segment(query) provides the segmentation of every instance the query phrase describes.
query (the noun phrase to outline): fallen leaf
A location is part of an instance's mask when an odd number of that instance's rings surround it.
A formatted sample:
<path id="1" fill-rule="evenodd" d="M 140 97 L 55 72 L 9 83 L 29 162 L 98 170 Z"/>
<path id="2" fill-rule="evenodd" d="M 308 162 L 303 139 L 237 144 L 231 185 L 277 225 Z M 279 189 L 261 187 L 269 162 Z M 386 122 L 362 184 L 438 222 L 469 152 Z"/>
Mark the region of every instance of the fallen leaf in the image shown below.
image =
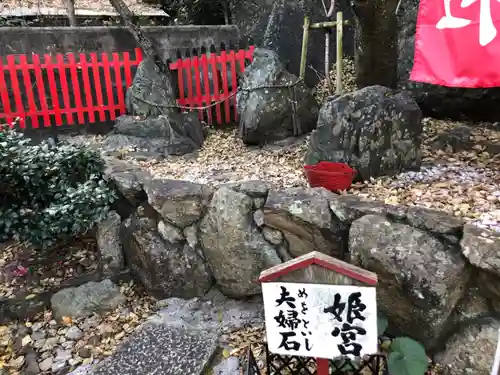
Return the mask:
<path id="1" fill-rule="evenodd" d="M 26 335 L 26 337 L 25 335 L 21 341 L 23 347 L 27 345 L 32 342 L 32 339 L 30 335 Z"/>

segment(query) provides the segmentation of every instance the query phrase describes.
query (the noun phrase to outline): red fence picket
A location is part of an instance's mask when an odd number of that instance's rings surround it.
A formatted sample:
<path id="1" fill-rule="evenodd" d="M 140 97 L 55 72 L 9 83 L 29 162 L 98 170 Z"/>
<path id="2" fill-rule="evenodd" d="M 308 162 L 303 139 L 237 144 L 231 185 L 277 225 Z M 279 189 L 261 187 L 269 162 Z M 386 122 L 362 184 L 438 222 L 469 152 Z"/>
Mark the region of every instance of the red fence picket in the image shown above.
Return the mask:
<path id="1" fill-rule="evenodd" d="M 21 128 L 25 129 L 28 118 L 33 128 L 50 127 L 52 117 L 55 126 L 101 122 L 115 120 L 117 116 L 126 113 L 124 82 L 126 88 L 132 84 L 134 70 L 142 60 L 141 49 L 135 49 L 135 59 L 131 59 L 130 52 L 106 54 L 89 53 L 89 57 L 82 53 L 77 55 L 72 53 L 51 55 L 45 54 L 42 61 L 40 55 L 8 55 L 5 64 L 0 57 L 0 122 L 13 123 L 17 118 Z M 223 52 L 219 55 L 210 54 L 177 60 L 170 64 L 170 70 L 177 70 L 179 93 L 178 105 L 186 109 L 199 110 L 200 120 L 206 112 L 198 108 L 210 106 L 214 101 L 216 123 L 223 123 L 221 108 L 223 102 L 225 122 L 229 123 L 232 117 L 237 120 L 236 98 L 237 86 L 237 68 L 241 73 L 245 68 L 245 61 L 252 61 L 254 46 L 246 50 Z M 211 110 L 206 110 L 209 125 L 213 123 L 213 115 Z M 231 102 L 234 108 L 234 117 L 230 112 Z M 69 86 L 74 96 L 70 98 Z"/>
<path id="2" fill-rule="evenodd" d="M 254 46 L 250 46 L 248 50 L 230 51 L 229 53 L 222 51 L 220 55 L 212 54 L 204 54 L 200 57 L 196 56 L 189 58 L 176 60 L 169 65 L 171 70 L 177 70 L 179 93 L 178 104 L 186 109 L 200 107 L 205 107 L 215 103 L 215 119 L 217 124 L 228 123 L 232 120 L 237 121 L 236 95 L 237 89 L 237 68 L 240 72 L 244 71 L 246 61 L 251 62 L 253 58 Z M 211 110 L 207 110 L 207 123 L 213 124 L 213 114 Z M 204 110 L 198 109 L 200 120 L 204 115 Z M 221 106 L 222 102 L 224 106 L 224 120 L 222 119 Z M 234 116 L 231 116 L 230 106 L 233 102 Z"/>
<path id="3" fill-rule="evenodd" d="M 40 128 L 40 119 L 45 127 L 51 126 L 50 116 L 54 117 L 56 127 L 65 124 L 71 125 L 75 123 L 80 124 L 96 122 L 96 111 L 99 116 L 99 121 L 105 121 L 107 113 L 110 120 L 116 119 L 117 115 L 125 113 L 125 103 L 121 69 L 123 69 L 127 88 L 132 82 L 132 68 L 138 65 L 142 59 L 141 49 L 135 49 L 135 59 L 131 60 L 129 52 L 123 52 L 121 61 L 119 53 L 113 53 L 110 62 L 108 53 L 102 53 L 100 61 L 96 53 L 90 53 L 90 63 L 85 54 L 60 54 L 52 55 L 46 54 L 42 63 L 39 55 L 8 55 L 6 65 L 0 59 L 0 99 L 3 109 L 0 113 L 0 119 L 10 124 L 17 119 L 21 128 L 26 128 L 26 121 L 30 118 L 31 128 Z M 113 88 L 115 84 L 117 93 L 117 102 L 114 98 Z M 101 79 L 101 71 L 104 78 L 104 83 Z M 95 99 L 91 93 L 95 91 Z M 92 70 L 92 79 L 89 75 Z M 111 70 L 114 74 L 112 80 Z M 72 95 L 70 98 L 70 86 Z"/>

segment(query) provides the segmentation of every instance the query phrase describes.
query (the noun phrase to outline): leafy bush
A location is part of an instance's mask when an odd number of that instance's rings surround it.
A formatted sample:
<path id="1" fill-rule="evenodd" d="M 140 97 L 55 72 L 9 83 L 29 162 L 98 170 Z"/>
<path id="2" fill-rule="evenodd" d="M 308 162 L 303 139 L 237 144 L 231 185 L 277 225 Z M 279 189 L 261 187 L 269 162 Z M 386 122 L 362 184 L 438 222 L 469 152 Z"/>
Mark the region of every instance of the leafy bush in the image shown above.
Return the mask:
<path id="1" fill-rule="evenodd" d="M 8 127 L 0 125 L 0 240 L 12 238 L 28 242 L 38 248 L 45 249 L 53 245 L 60 240 L 85 233 L 106 216 L 115 197 L 113 190 L 106 184 L 102 177 L 104 162 L 97 153 L 87 148 L 66 144 L 55 145 L 44 141 L 37 145 L 33 144 L 30 139 Z"/>
<path id="2" fill-rule="evenodd" d="M 428 357 L 423 346 L 418 342 L 408 337 L 397 337 L 391 340 L 383 340 L 381 347 L 382 351 L 387 355 L 387 366 L 388 374 L 393 375 L 425 375 L 428 369 Z M 345 374 L 351 374 L 360 368 L 361 360 L 360 358 L 348 361 L 344 358 L 338 358 L 335 362 L 338 371 Z M 388 326 L 388 320 L 382 313 L 378 312 L 377 317 L 377 328 L 379 339 L 383 336 Z M 372 373 L 371 371 L 366 373 Z"/>
<path id="3" fill-rule="evenodd" d="M 418 342 L 408 337 L 398 337 L 389 341 L 387 345 L 382 345 L 384 349 L 388 352 L 387 363 L 389 374 L 394 375 L 424 375 L 428 368 L 428 357 L 423 346 Z M 378 335 L 381 336 L 386 331 L 388 325 L 387 318 L 378 312 Z"/>

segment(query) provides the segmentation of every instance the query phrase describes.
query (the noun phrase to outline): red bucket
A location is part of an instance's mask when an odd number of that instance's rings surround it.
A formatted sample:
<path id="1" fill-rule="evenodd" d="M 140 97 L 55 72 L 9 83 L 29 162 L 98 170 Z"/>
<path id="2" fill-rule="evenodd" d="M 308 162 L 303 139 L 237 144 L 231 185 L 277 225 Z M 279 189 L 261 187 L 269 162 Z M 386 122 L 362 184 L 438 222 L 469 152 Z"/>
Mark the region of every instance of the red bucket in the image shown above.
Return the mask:
<path id="1" fill-rule="evenodd" d="M 314 165 L 304 165 L 304 172 L 309 183 L 310 187 L 322 187 L 334 192 L 337 192 L 342 190 L 346 190 L 350 188 L 353 180 L 356 175 L 356 171 L 351 168 L 345 163 L 341 163 L 322 161 Z"/>

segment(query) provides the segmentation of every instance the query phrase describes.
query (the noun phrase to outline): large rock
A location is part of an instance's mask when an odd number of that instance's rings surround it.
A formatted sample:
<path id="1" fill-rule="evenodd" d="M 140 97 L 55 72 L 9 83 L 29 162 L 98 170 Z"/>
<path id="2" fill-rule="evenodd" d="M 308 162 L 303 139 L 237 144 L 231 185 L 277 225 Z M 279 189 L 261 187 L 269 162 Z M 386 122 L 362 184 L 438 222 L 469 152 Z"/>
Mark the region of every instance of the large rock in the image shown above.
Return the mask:
<path id="1" fill-rule="evenodd" d="M 127 91 L 126 97 L 127 111 L 130 115 L 147 116 L 169 115 L 177 112 L 176 106 L 176 94 L 170 81 L 168 74 L 163 74 L 152 59 L 145 59 L 139 65 L 132 84 Z"/>
<path id="2" fill-rule="evenodd" d="M 349 245 L 352 263 L 378 274 L 377 295 L 380 308 L 388 315 L 390 321 L 399 330 L 418 339 L 428 348 L 432 348 L 446 328 L 446 324 L 451 312 L 464 293 L 469 276 L 465 262 L 458 253 L 450 250 L 434 237 L 425 232 L 403 224 L 392 223 L 381 216 L 367 215 L 353 222 L 349 236 Z"/>
<path id="3" fill-rule="evenodd" d="M 114 187 L 118 197 L 112 204 L 112 209 L 118 213 L 122 219 L 128 218 L 141 202 L 147 201 L 147 197 L 142 187 L 143 180 L 151 178 L 150 174 L 146 170 L 142 170 L 138 167 L 124 161 L 113 158 L 104 158 L 105 162 L 104 179 L 110 183 L 110 186 Z"/>
<path id="4" fill-rule="evenodd" d="M 465 224 L 463 230 L 463 236 L 461 242 L 462 253 L 469 261 L 473 265 L 483 270 L 488 271 L 497 275 L 500 276 L 500 233 L 489 229 L 481 228 L 471 224 Z"/>
<path id="5" fill-rule="evenodd" d="M 106 165 L 104 172 L 104 177 L 107 181 L 111 181 L 117 189 L 130 204 L 135 207 L 141 202 L 147 199 L 146 195 L 142 187 L 142 182 L 148 174 L 144 171 L 134 166 L 129 163 L 112 158 L 105 159 Z"/>
<path id="6" fill-rule="evenodd" d="M 198 118 L 196 113 L 179 113 L 154 117 L 143 117 L 123 115 L 118 118 L 114 127 L 113 133 L 108 136 L 103 146 L 109 149 L 116 148 L 122 143 L 126 147 L 128 141 L 128 146 L 146 150 L 151 153 L 158 153 L 164 155 L 181 155 L 192 152 L 199 149 L 202 145 L 204 140 L 204 135 L 202 125 Z"/>
<path id="7" fill-rule="evenodd" d="M 399 85 L 403 88 L 408 89 L 419 104 L 426 116 L 461 119 L 468 118 L 472 119 L 498 121 L 500 110 L 498 106 L 500 99 L 500 88 L 482 89 L 451 88 L 435 85 L 418 83 L 409 80 L 409 75 L 413 64 L 416 23 L 419 0 L 402 0 L 398 11 L 399 47 L 398 69 Z"/>
<path id="8" fill-rule="evenodd" d="M 157 231 L 153 229 L 149 219 L 132 217 L 124 222 L 122 229 L 122 242 L 129 266 L 134 275 L 141 281 L 150 294 L 158 298 L 176 297 L 187 298 L 202 296 L 211 288 L 213 280 L 209 269 L 200 255 L 184 241 L 179 241 L 179 238 L 163 238 Z M 162 234 L 168 236 L 167 231 Z"/>
<path id="9" fill-rule="evenodd" d="M 463 323 L 473 319 L 484 317 L 491 314 L 492 309 L 490 306 L 490 301 L 484 297 L 481 290 L 482 288 L 478 282 L 474 279 L 475 283 L 470 283 L 466 292 L 462 298 L 457 304 L 453 312 L 450 316 L 452 331 L 458 327 Z"/>
<path id="10" fill-rule="evenodd" d="M 292 256 L 297 257 L 315 251 L 342 258 L 346 245 L 342 237 L 340 228 L 334 221 L 329 205 L 329 201 L 318 191 L 311 189 L 294 188 L 283 192 L 271 190 L 264 206 L 264 222 L 267 226 L 281 231 L 288 244 L 289 251 Z M 325 191 L 324 195 L 330 193 Z"/>
<path id="11" fill-rule="evenodd" d="M 299 78 L 285 70 L 279 59 L 278 54 L 270 50 L 264 49 L 255 49 L 252 64 L 246 68 L 241 78 L 241 87 L 237 96 L 237 102 L 239 117 L 239 134 L 245 144 L 261 144 L 273 140 L 281 140 L 293 135 L 297 136 L 311 131 L 316 125 L 318 113 L 318 105 L 309 88 L 302 82 L 295 84 Z M 274 88 L 269 86 L 283 86 L 290 85 L 291 87 Z"/>
<path id="12" fill-rule="evenodd" d="M 51 304 L 52 310 L 56 319 L 66 316 L 77 318 L 88 316 L 96 312 L 101 313 L 115 308 L 120 304 L 125 302 L 125 298 L 120 292 L 119 288 L 108 279 L 98 282 L 89 282 L 78 287 L 72 288 L 65 288 L 54 294 L 51 299 Z"/>
<path id="13" fill-rule="evenodd" d="M 384 216 L 395 222 L 403 223 L 430 233 L 453 244 L 457 244 L 462 234 L 462 229 L 464 221 L 445 212 L 419 207 L 409 207 L 401 205 L 393 205 L 385 204 L 380 201 L 365 200 L 357 196 L 349 195 L 342 196 L 329 194 L 328 199 L 330 204 L 330 208 L 337 219 L 344 224 L 345 227 L 349 227 L 356 219 L 368 214 Z"/>
<path id="14" fill-rule="evenodd" d="M 217 283 L 220 289 L 225 295 L 235 297 L 244 297 L 260 293 L 260 286 L 258 282 L 259 275 L 262 270 L 281 263 L 280 259 L 275 250 L 265 239 L 253 221 L 252 214 L 253 201 L 249 196 L 226 187 L 221 187 L 214 194 L 206 215 L 202 220 L 200 226 L 200 241 L 206 257 L 214 274 Z"/>
<path id="15" fill-rule="evenodd" d="M 473 266 L 477 267 L 478 277 L 478 282 L 481 286 L 478 291 L 483 296 L 491 300 L 494 307 L 497 311 L 500 307 L 500 235 L 498 232 L 485 228 L 481 228 L 472 224 L 465 224 L 463 230 L 463 236 L 460 242 L 462 253 Z"/>
<path id="16" fill-rule="evenodd" d="M 104 273 L 107 277 L 111 277 L 117 274 L 124 266 L 124 258 L 119 236 L 121 221 L 120 215 L 114 211 L 111 211 L 108 215 L 106 219 L 101 222 L 97 225 L 97 243 L 100 255 L 100 260 L 102 263 Z"/>
<path id="17" fill-rule="evenodd" d="M 496 349 L 498 344 L 499 336 L 500 321 L 490 318 L 485 318 L 463 326 L 454 336 L 452 336 L 446 343 L 445 349 L 436 355 L 435 360 L 442 366 L 444 375 L 490 375 L 492 370 Z"/>
<path id="18" fill-rule="evenodd" d="M 392 175 L 407 170 L 420 168 L 421 154 L 420 148 L 422 129 L 421 112 L 418 106 L 410 96 L 403 92 L 397 92 L 381 86 L 372 86 L 338 97 L 330 97 L 323 105 L 320 111 L 317 128 L 312 133 L 306 159 L 306 164 L 314 164 L 320 161 L 342 162 L 348 164 L 359 172 L 359 177 L 364 180 L 383 175 Z"/>
<path id="19" fill-rule="evenodd" d="M 262 208 L 264 204 L 269 190 L 269 186 L 266 182 L 258 180 L 249 180 L 247 181 L 243 181 L 237 182 L 227 183 L 220 185 L 223 186 L 228 187 L 238 192 L 244 193 L 253 199 L 255 209 L 259 209 Z"/>
<path id="20" fill-rule="evenodd" d="M 282 60 L 286 65 L 286 69 L 294 74 L 299 75 L 301 56 L 297 51 L 301 51 L 304 16 L 309 16 L 312 21 L 316 22 L 325 19 L 325 14 L 320 2 L 297 0 L 255 0 L 249 1 L 229 0 L 232 23 L 238 26 L 241 40 L 247 41 L 251 44 L 271 49 L 277 52 Z M 309 37 L 307 61 L 307 67 L 305 71 L 305 82 L 312 87 L 319 81 L 324 71 L 325 52 L 324 48 L 325 38 L 323 32 L 310 32 Z M 351 25 L 345 25 L 344 30 L 343 52 L 352 57 L 354 49 L 353 30 Z M 352 12 L 348 2 L 337 2 L 334 10 L 343 11 L 345 21 L 351 19 Z M 336 42 L 335 38 L 330 38 L 330 61 L 333 65 L 335 61 Z"/>
<path id="21" fill-rule="evenodd" d="M 210 200 L 212 193 L 211 188 L 206 185 L 199 184 L 181 180 L 153 179 L 155 180 L 149 180 L 144 183 L 144 189 L 147 195 L 149 204 L 166 220 L 179 228 L 183 229 L 195 223 L 200 219 Z"/>

